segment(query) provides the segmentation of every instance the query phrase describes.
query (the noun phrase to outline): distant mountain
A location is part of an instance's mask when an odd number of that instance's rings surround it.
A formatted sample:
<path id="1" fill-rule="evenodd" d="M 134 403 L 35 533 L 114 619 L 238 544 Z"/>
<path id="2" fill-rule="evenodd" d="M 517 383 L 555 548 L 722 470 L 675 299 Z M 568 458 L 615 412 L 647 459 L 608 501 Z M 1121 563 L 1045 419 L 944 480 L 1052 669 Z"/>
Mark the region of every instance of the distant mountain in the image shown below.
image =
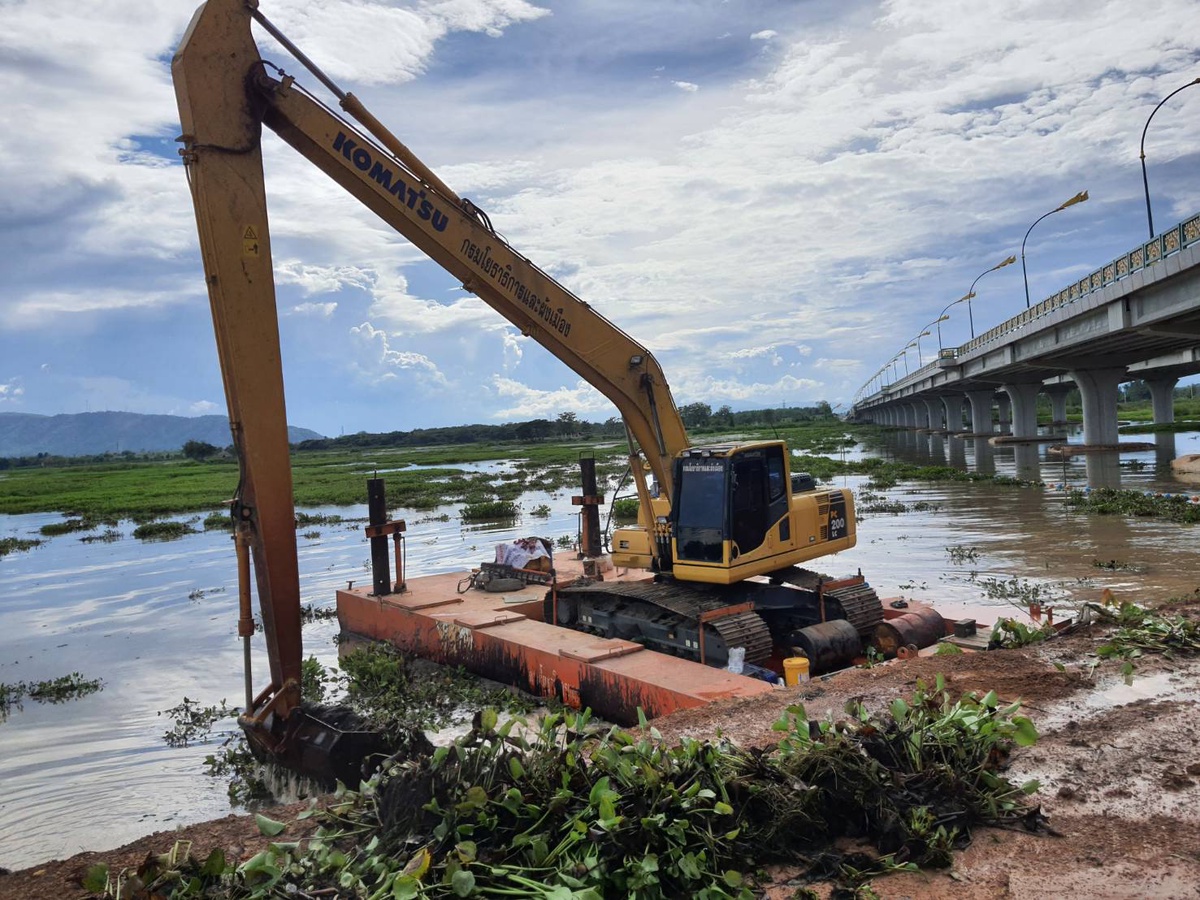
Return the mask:
<path id="1" fill-rule="evenodd" d="M 166 415 L 148 415 L 124 412 L 98 412 L 49 416 L 20 413 L 0 413 L 0 457 L 34 456 L 40 453 L 63 456 L 83 456 L 122 451 L 145 452 L 179 450 L 189 440 L 203 441 L 219 447 L 228 446 L 231 442 L 228 418 L 220 415 L 189 417 Z M 289 442 L 321 438 L 320 434 L 312 430 L 289 426 Z"/>

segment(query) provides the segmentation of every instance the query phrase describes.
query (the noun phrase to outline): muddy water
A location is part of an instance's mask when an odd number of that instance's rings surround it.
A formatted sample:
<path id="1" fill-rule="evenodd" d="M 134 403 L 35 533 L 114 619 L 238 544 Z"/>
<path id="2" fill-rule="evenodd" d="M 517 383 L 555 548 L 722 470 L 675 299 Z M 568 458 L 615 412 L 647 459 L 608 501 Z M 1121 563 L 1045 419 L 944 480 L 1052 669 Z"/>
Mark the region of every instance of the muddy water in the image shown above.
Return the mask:
<path id="1" fill-rule="evenodd" d="M 127 524 L 116 543 L 84 543 L 75 534 L 56 537 L 30 551 L 0 558 L 0 682 L 45 680 L 74 671 L 105 681 L 102 692 L 62 705 L 25 704 L 0 725 L 0 866 L 19 867 L 89 849 L 112 847 L 152 831 L 224 815 L 229 809 L 223 784 L 203 775 L 200 763 L 215 745 L 170 748 L 160 739 L 171 723 L 159 714 L 187 697 L 206 705 L 242 701 L 241 649 L 236 634 L 236 575 L 230 537 L 222 533 L 195 534 L 164 544 L 133 540 Z M 1096 596 L 1104 586 L 1131 598 L 1178 596 L 1200 588 L 1200 546 L 1189 526 L 1072 514 L 1054 489 L 951 483 L 902 486 L 874 493 L 905 504 L 905 513 L 862 513 L 857 547 L 814 566 L 835 576 L 861 569 L 883 597 L 908 597 L 936 603 L 947 616 L 969 611 L 982 620 L 1008 611 L 1010 601 L 986 597 L 988 580 L 1034 584 L 1049 595 Z M 578 530 L 569 491 L 525 494 L 521 502 L 526 512 L 547 503 L 550 518 L 525 517 L 511 528 L 464 528 L 454 506 L 441 509 L 448 521 L 412 511 L 396 512 L 409 522 L 409 576 L 460 570 L 491 558 L 496 543 L 531 534 L 555 538 Z M 371 578 L 361 522 L 304 528 L 298 540 L 303 601 L 331 607 L 335 588 Z M 336 662 L 335 623 L 326 621 L 305 626 L 305 649 L 330 667 Z M 1118 469 L 1125 486 L 1169 490 L 1173 484 L 1152 464 Z M 39 526 L 60 519 L 55 515 L 0 516 L 0 536 L 36 537 Z M 999 472 L 1018 463 L 1014 454 L 997 448 L 992 459 Z M 848 451 L 899 456 L 911 449 L 897 445 Z M 1067 470 L 1073 484 L 1087 477 L 1080 461 Z M 309 510 L 364 517 L 364 508 Z M 843 482 L 865 498 L 865 479 L 855 477 Z M 267 670 L 260 641 L 253 661 L 259 673 Z M 948 463 L 959 454 L 947 441 L 942 450 Z M 1043 462 L 1043 480 L 1052 481 L 1055 473 Z M 966 465 L 974 464 L 974 451 L 962 454 Z M 923 454 L 936 458 L 927 437 Z"/>

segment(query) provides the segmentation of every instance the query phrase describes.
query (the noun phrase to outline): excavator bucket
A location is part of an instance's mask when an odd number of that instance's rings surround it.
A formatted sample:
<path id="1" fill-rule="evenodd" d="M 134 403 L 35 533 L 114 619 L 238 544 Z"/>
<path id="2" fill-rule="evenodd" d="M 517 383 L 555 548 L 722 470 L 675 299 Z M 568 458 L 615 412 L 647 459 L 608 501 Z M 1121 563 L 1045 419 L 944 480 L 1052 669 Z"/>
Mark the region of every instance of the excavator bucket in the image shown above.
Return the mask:
<path id="1" fill-rule="evenodd" d="M 253 754 L 258 760 L 275 764 L 297 772 L 329 789 L 339 782 L 351 787 L 357 786 L 391 750 L 390 742 L 380 733 L 363 729 L 351 714 L 314 707 L 310 710 L 295 706 L 286 716 L 269 709 L 264 715 L 238 717 Z"/>

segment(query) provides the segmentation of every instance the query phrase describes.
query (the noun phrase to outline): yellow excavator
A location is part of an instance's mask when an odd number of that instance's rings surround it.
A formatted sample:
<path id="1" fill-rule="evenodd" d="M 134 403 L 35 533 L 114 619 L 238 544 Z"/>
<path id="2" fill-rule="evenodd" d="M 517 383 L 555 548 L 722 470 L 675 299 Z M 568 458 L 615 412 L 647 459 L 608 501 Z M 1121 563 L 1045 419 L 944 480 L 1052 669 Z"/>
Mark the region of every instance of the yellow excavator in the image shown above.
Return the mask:
<path id="1" fill-rule="evenodd" d="M 301 768 L 319 768 L 333 741 L 357 741 L 306 716 L 300 708 L 301 628 L 293 497 L 261 142 L 264 124 L 480 298 L 608 397 L 623 416 L 640 508 L 638 525 L 617 529 L 611 541 L 614 566 L 647 568 L 655 578 L 632 582 L 602 580 L 558 588 L 552 613 L 560 625 L 639 640 L 656 649 L 724 666 L 731 648 L 744 648 L 747 662 L 765 662 L 775 646 L 792 646 L 805 626 L 842 619 L 867 636 L 883 616 L 878 598 L 860 576 L 832 584 L 797 564 L 855 546 L 854 502 L 848 490 L 816 488 L 811 479 L 791 472 L 791 455 L 782 440 L 692 446 L 660 366 L 649 351 L 511 247 L 477 205 L 459 196 L 367 111 L 354 95 L 344 92 L 260 12 L 257 0 L 209 0 L 198 9 L 171 64 L 182 124 L 181 153 L 191 188 L 240 477 L 234 504 L 243 588 L 241 634 L 249 631 L 249 557 L 253 565 L 271 669 L 271 684 L 255 697 L 249 689 L 241 723 L 255 748 L 295 766 L 298 752 L 310 758 Z M 264 29 L 335 97 L 340 111 L 321 101 L 281 68 L 261 57 L 252 33 L 252 22 Z"/>

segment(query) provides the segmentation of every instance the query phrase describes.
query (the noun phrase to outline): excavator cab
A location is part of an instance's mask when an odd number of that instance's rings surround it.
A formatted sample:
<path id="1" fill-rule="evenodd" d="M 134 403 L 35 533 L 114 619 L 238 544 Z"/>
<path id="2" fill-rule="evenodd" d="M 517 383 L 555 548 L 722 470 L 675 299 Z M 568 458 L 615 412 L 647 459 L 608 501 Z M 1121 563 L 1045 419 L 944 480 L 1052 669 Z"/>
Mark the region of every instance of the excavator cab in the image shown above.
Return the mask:
<path id="1" fill-rule="evenodd" d="M 783 443 L 762 443 L 691 448 L 676 460 L 675 494 L 672 504 L 672 528 L 674 536 L 674 567 L 689 563 L 725 566 L 734 564 L 739 557 L 761 547 L 772 534 L 784 543 L 790 538 L 788 479 Z"/>

